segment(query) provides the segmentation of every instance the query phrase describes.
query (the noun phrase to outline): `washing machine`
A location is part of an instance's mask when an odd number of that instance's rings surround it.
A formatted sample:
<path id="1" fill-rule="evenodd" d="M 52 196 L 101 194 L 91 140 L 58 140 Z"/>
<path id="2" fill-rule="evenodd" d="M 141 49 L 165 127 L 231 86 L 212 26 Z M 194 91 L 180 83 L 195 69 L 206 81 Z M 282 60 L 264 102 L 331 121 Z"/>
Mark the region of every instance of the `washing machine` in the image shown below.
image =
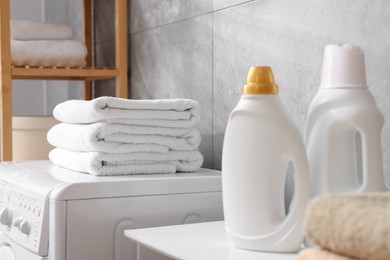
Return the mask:
<path id="1" fill-rule="evenodd" d="M 124 230 L 130 229 L 210 221 L 223 220 L 221 185 L 221 175 L 219 171 L 204 169 L 191 173 L 98 177 L 68 170 L 55 166 L 49 161 L 26 161 L 22 162 L 4 162 L 0 164 L 0 260 L 148 260 L 167 259 L 162 256 L 130 241 L 124 235 Z"/>

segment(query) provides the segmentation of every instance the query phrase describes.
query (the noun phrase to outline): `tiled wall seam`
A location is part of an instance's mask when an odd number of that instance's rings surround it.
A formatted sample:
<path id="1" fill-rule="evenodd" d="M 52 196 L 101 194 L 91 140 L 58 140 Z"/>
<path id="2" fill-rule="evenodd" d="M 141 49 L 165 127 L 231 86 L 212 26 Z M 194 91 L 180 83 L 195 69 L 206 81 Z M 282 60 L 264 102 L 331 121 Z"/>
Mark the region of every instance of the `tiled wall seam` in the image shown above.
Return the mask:
<path id="1" fill-rule="evenodd" d="M 211 12 L 207 12 L 200 14 L 184 18 L 170 22 L 159 25 L 156 26 L 143 29 L 128 33 L 131 35 L 133 35 L 151 30 L 159 28 L 173 24 L 182 22 L 188 20 L 192 19 L 205 15 L 212 13 L 213 14 L 216 12 L 222 11 L 230 8 L 234 8 L 238 6 L 247 4 L 257 0 L 246 0 L 246 1 L 232 5 L 227 6 L 222 8 L 216 9 L 215 10 L 213 6 L 213 10 Z"/>
<path id="2" fill-rule="evenodd" d="M 206 13 L 205 13 L 193 16 L 186 18 L 185 18 L 175 21 L 167 23 L 153 27 L 149 28 L 134 32 L 130 33 L 130 35 L 135 35 L 149 31 L 157 29 L 168 26 L 180 23 L 200 17 L 210 14 L 214 13 L 212 12 L 208 12 Z"/>
<path id="3" fill-rule="evenodd" d="M 225 6 L 220 8 L 214 8 L 214 4 L 213 6 L 213 13 L 216 12 L 222 11 L 230 8 L 234 8 L 238 6 L 247 4 L 251 2 L 255 1 L 257 0 L 245 0 L 245 1 L 230 5 Z M 224 1 L 226 0 L 222 0 Z M 214 1 L 212 2 L 214 3 Z"/>

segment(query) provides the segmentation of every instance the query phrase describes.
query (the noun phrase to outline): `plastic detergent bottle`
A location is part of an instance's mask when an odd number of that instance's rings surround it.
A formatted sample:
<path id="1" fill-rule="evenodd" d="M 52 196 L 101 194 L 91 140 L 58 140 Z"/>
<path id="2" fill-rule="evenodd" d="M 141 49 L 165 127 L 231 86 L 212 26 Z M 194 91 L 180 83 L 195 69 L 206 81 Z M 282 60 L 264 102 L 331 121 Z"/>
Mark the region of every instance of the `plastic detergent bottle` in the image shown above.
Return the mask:
<path id="1" fill-rule="evenodd" d="M 293 252 L 299 249 L 304 236 L 302 222 L 309 195 L 309 180 L 308 163 L 303 141 L 298 131 L 279 98 L 277 85 L 275 85 L 271 67 L 251 67 L 248 74 L 246 83 L 243 88 L 242 95 L 238 103 L 230 115 L 225 134 L 222 157 L 222 185 L 225 222 L 227 234 L 232 245 L 238 248 L 260 251 L 279 252 Z M 287 217 L 284 202 L 284 193 L 287 169 L 292 164 L 294 168 L 295 191 Z"/>
<path id="2" fill-rule="evenodd" d="M 328 45 L 325 50 L 322 73 L 321 85 L 310 106 L 305 133 L 305 140 L 309 161 L 311 176 L 311 196 L 330 193 L 361 192 L 386 191 L 383 174 L 381 143 L 381 132 L 384 122 L 383 117 L 376 105 L 375 101 L 366 84 L 364 57 L 364 53 L 359 47 L 349 44 L 342 45 Z"/>

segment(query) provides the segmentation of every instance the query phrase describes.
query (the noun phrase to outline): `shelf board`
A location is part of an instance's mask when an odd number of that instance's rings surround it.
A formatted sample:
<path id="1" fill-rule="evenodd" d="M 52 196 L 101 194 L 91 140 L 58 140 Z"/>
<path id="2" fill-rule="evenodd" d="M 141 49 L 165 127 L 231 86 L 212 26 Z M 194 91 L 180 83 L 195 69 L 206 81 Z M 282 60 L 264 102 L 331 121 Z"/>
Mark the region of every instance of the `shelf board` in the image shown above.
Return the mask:
<path id="1" fill-rule="evenodd" d="M 114 68 L 104 67 L 60 67 L 26 66 L 12 66 L 11 69 L 12 79 L 19 79 L 26 80 L 26 79 L 39 80 L 94 80 L 114 78 L 119 75 L 118 69 Z"/>

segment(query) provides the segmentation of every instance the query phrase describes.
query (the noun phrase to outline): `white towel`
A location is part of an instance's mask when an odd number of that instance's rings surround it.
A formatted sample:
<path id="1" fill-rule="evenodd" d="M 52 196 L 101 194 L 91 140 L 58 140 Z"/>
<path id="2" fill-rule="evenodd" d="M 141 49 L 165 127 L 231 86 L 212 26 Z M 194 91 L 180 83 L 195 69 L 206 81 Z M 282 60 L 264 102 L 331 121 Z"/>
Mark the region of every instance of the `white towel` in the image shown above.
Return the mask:
<path id="1" fill-rule="evenodd" d="M 10 20 L 10 29 L 11 39 L 20 40 L 63 40 L 72 38 L 72 31 L 71 27 L 65 24 L 58 24 L 42 22 L 23 20 Z"/>
<path id="2" fill-rule="evenodd" d="M 85 45 L 81 42 L 69 40 L 49 40 L 27 41 L 11 40 L 11 56 L 12 64 L 18 66 L 23 66 L 27 65 L 34 66 L 85 66 L 86 62 L 87 50 Z"/>
<path id="3" fill-rule="evenodd" d="M 203 158 L 201 154 L 197 151 L 188 151 L 161 153 L 140 153 L 118 154 L 113 154 L 97 152 L 75 152 L 60 148 L 54 148 L 49 154 L 49 158 L 55 165 L 76 171 L 89 173 L 95 175 L 117 175 L 140 174 L 167 173 L 173 173 L 177 171 L 184 172 L 190 172 L 198 170 L 202 166 Z"/>
<path id="4" fill-rule="evenodd" d="M 111 97 L 101 97 L 90 101 L 80 100 L 71 100 L 58 104 L 54 109 L 53 114 L 55 118 L 62 122 L 69 123 L 92 123 L 104 120 L 108 120 L 115 119 L 125 119 L 149 121 L 162 120 L 169 120 L 174 126 L 174 122 L 185 122 L 185 125 L 192 126 L 199 120 L 200 112 L 199 104 L 195 101 L 190 99 L 170 99 L 148 100 L 134 100 Z"/>
<path id="5" fill-rule="evenodd" d="M 148 126 L 161 127 L 172 128 L 170 127 L 179 128 L 190 128 L 194 126 L 198 120 L 194 118 L 190 120 L 176 120 L 154 119 L 131 119 L 120 118 L 116 119 L 108 119 L 103 121 L 110 124 L 112 124 L 133 125 L 134 126 Z"/>
<path id="6" fill-rule="evenodd" d="M 61 123 L 52 127 L 47 134 L 47 140 L 51 145 L 75 151 L 97 151 L 109 153 L 153 152 L 167 153 L 169 149 L 179 151 L 197 149 L 200 143 L 201 139 L 199 131 L 195 128 L 177 128 L 155 127 L 148 127 L 124 125 L 100 123 L 88 124 L 75 124 Z"/>

